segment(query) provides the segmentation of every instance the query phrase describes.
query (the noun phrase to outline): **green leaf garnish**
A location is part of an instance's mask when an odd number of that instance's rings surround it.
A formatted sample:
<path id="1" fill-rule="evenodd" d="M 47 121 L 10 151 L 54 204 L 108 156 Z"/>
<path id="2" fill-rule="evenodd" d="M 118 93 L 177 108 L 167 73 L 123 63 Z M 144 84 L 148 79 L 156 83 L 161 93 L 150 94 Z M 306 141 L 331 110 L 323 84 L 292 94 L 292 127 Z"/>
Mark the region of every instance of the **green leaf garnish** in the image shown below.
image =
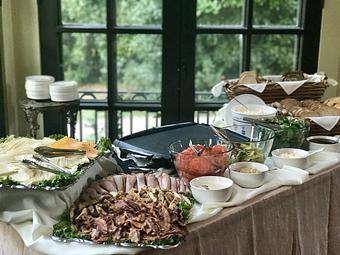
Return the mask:
<path id="1" fill-rule="evenodd" d="M 55 140 L 59 140 L 65 137 L 65 135 L 61 134 L 53 134 L 48 137 Z"/>
<path id="2" fill-rule="evenodd" d="M 14 180 L 9 176 L 5 176 L 7 177 L 0 177 L 0 184 L 5 185 L 20 185 L 20 182 Z"/>
<path id="3" fill-rule="evenodd" d="M 32 186 L 44 188 L 42 187 L 57 187 L 55 188 L 62 187 L 66 187 L 66 186 L 74 184 L 79 177 L 82 171 L 81 172 L 82 168 L 83 168 L 91 164 L 93 160 L 90 160 L 90 162 L 79 165 L 76 171 L 72 174 L 59 174 L 55 175 L 52 179 L 39 181 L 32 184 Z"/>
<path id="4" fill-rule="evenodd" d="M 101 137 L 96 146 L 96 148 L 98 152 L 98 156 L 103 156 L 106 151 L 111 150 L 112 146 L 112 143 L 110 139 L 108 138 Z"/>
<path id="5" fill-rule="evenodd" d="M 88 237 L 82 233 L 76 231 L 72 229 L 70 220 L 69 213 L 67 212 L 65 212 L 61 217 L 60 221 L 57 223 L 53 225 L 53 235 L 63 238 L 68 238 L 66 239 L 74 238 L 87 239 Z"/>

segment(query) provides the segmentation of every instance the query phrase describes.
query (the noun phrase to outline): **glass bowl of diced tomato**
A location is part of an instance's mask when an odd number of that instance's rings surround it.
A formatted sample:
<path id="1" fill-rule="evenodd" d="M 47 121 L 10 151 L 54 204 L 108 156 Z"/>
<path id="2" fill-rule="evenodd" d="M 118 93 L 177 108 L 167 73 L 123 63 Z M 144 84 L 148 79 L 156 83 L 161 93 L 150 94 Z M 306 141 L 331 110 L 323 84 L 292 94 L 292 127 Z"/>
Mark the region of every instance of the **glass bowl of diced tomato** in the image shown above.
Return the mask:
<path id="1" fill-rule="evenodd" d="M 180 177 L 187 181 L 200 176 L 223 176 L 229 164 L 230 155 L 233 149 L 233 145 L 230 143 L 219 138 L 189 138 L 176 141 L 169 145 L 169 152 L 173 160 L 176 169 Z"/>

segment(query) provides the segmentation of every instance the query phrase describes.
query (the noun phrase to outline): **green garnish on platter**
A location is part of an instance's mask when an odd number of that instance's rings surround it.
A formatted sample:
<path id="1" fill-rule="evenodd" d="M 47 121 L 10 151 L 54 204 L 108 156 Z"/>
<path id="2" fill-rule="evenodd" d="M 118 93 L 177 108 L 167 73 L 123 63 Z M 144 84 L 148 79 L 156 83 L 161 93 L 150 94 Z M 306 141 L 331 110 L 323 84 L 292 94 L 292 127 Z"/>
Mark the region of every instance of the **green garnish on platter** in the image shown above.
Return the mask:
<path id="1" fill-rule="evenodd" d="M 14 185 L 20 185 L 20 182 L 14 180 L 9 176 L 5 176 L 7 177 L 0 177 L 0 184 L 5 185 L 9 185 L 7 186 Z"/>
<path id="2" fill-rule="evenodd" d="M 192 209 L 194 203 L 194 199 L 190 193 L 188 194 L 183 194 L 182 199 L 179 203 L 178 205 L 181 211 L 182 211 L 182 215 L 184 219 L 185 222 L 188 222 L 190 214 L 190 210 Z"/>
<path id="3" fill-rule="evenodd" d="M 66 187 L 75 183 L 78 179 L 82 173 L 82 169 L 92 163 L 95 159 L 90 159 L 90 162 L 78 166 L 77 170 L 72 174 L 57 174 L 52 178 L 47 180 L 43 180 L 32 183 L 31 187 L 45 188 L 46 187 L 55 188 L 59 188 Z M 103 156 L 106 151 L 111 150 L 112 146 L 110 139 L 102 137 L 97 144 L 96 147 L 98 153 L 98 157 Z M 21 183 L 13 180 L 10 176 L 0 177 L 0 184 L 8 186 L 11 185 L 21 185 Z M 48 137 L 52 139 L 58 140 L 62 139 L 66 135 L 58 134 L 53 134 Z M 5 142 L 16 138 L 13 136 L 9 136 L 0 138 L 0 144 Z"/>
<path id="4" fill-rule="evenodd" d="M 112 146 L 111 140 L 109 138 L 101 137 L 96 146 L 96 148 L 98 152 L 98 156 L 103 156 L 106 151 L 111 150 Z"/>
<path id="5" fill-rule="evenodd" d="M 65 135 L 61 134 L 53 134 L 48 137 L 55 140 L 59 140 L 65 137 Z"/>
<path id="6" fill-rule="evenodd" d="M 32 186 L 37 187 L 43 188 L 44 187 L 55 187 L 53 188 L 65 187 L 75 183 L 76 181 L 80 176 L 82 168 L 87 166 L 91 164 L 93 161 L 94 160 L 90 160 L 90 162 L 79 165 L 76 171 L 72 174 L 59 174 L 55 175 L 52 179 L 39 181 L 32 184 Z"/>
<path id="7" fill-rule="evenodd" d="M 65 212 L 61 217 L 60 221 L 57 223 L 53 225 L 53 235 L 62 238 L 70 239 L 73 238 L 87 239 L 88 238 L 87 236 L 72 229 L 70 219 L 69 213 L 67 212 Z"/>
<path id="8" fill-rule="evenodd" d="M 74 173 L 69 175 L 67 174 L 59 174 L 52 178 L 53 179 L 39 181 L 32 184 L 32 186 L 37 187 L 42 187 L 40 188 L 47 187 L 64 187 L 72 184 L 78 179 L 80 172 L 76 172 Z"/>

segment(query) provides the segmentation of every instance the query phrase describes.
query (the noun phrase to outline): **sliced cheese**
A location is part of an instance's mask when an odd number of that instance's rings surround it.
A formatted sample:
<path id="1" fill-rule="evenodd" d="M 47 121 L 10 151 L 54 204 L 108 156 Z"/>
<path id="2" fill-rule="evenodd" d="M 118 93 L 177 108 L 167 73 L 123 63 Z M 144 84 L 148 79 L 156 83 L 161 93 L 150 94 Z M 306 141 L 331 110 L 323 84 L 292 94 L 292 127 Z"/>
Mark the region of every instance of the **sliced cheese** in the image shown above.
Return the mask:
<path id="1" fill-rule="evenodd" d="M 66 136 L 61 139 L 49 145 L 49 147 L 57 149 L 71 149 L 82 150 L 86 151 L 86 156 L 92 158 L 96 157 L 98 154 L 97 155 L 97 151 L 95 148 L 95 143 L 87 142 L 81 142 L 74 139 Z"/>

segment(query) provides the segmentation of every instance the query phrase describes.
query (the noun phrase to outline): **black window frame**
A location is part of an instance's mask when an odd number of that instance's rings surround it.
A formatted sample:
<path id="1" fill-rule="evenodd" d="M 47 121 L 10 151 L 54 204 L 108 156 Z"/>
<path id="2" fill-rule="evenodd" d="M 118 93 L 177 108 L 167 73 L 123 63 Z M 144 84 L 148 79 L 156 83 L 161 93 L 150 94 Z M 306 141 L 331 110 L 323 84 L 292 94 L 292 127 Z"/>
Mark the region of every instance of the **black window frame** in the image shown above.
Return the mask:
<path id="1" fill-rule="evenodd" d="M 74 25 L 61 25 L 61 11 L 60 0 L 38 0 L 42 73 L 52 75 L 58 80 L 63 79 L 62 61 L 61 34 L 70 32 L 103 33 L 107 35 L 107 50 L 108 60 L 116 58 L 115 34 L 162 34 L 162 82 L 161 103 L 153 102 L 117 102 L 117 87 L 116 66 L 114 61 L 107 61 L 108 74 L 108 102 L 81 102 L 81 109 L 103 110 L 108 112 L 108 135 L 112 140 L 118 136 L 118 122 L 117 111 L 125 110 L 161 111 L 163 125 L 173 123 L 194 120 L 194 111 L 208 110 L 213 111 L 221 107 L 221 103 L 205 103 L 195 102 L 195 48 L 196 34 L 243 34 L 242 70 L 249 70 L 250 62 L 251 38 L 253 34 L 289 34 L 298 35 L 299 40 L 297 68 L 309 73 L 313 73 L 317 71 L 319 45 L 323 0 L 312 1 L 302 0 L 301 18 L 297 27 L 253 27 L 252 20 L 254 0 L 245 0 L 244 17 L 244 25 L 239 27 L 217 26 L 196 26 L 196 0 L 163 0 L 163 9 L 162 26 L 118 26 L 114 23 L 115 7 L 115 0 L 106 0 L 107 12 L 107 24 L 98 26 Z M 61 118 L 54 114 L 44 116 L 44 127 L 45 135 L 56 133 L 66 133 L 65 124 Z"/>

